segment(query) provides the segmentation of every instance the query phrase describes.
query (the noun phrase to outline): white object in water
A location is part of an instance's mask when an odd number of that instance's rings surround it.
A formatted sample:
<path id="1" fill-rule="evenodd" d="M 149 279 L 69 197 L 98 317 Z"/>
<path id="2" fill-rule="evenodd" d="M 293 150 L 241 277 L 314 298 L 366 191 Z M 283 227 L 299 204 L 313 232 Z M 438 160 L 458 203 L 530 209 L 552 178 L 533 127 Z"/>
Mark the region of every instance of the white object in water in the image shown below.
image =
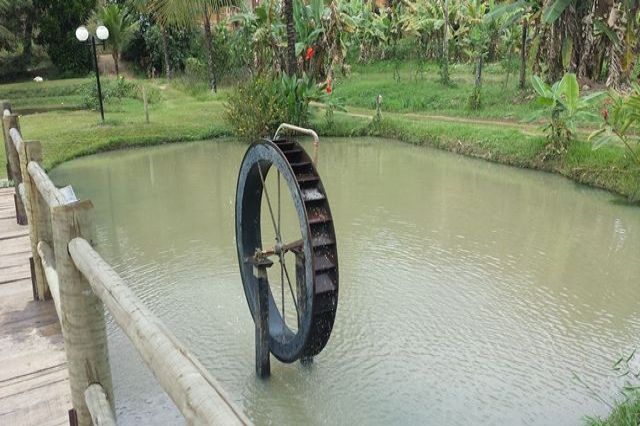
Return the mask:
<path id="1" fill-rule="evenodd" d="M 42 82 L 44 81 L 42 77 L 38 76 L 36 76 L 33 80 L 33 81 L 38 82 Z"/>

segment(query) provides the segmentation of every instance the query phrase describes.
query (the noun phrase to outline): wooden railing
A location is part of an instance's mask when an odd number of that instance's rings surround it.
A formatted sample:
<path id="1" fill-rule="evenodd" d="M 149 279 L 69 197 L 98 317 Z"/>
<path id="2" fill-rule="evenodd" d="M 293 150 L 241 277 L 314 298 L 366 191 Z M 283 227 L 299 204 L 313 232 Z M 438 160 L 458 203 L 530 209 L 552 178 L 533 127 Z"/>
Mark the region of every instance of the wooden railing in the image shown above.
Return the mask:
<path id="1" fill-rule="evenodd" d="M 32 255 L 31 264 L 34 299 L 39 300 L 53 299 L 63 334 L 71 391 L 72 404 L 79 425 L 115 425 L 113 390 L 108 354 L 104 307 L 108 309 L 117 324 L 126 334 L 141 357 L 184 416 L 188 424 L 250 424 L 249 420 L 230 399 L 220 385 L 166 327 L 133 293 L 123 280 L 91 246 L 93 206 L 90 200 L 78 200 L 71 187 L 57 188 L 42 167 L 42 150 L 40 142 L 23 140 L 17 115 L 12 113 L 9 102 L 2 101 L 2 118 L 8 176 L 15 184 L 16 192 L 14 196 L 18 223 L 28 224 Z"/>

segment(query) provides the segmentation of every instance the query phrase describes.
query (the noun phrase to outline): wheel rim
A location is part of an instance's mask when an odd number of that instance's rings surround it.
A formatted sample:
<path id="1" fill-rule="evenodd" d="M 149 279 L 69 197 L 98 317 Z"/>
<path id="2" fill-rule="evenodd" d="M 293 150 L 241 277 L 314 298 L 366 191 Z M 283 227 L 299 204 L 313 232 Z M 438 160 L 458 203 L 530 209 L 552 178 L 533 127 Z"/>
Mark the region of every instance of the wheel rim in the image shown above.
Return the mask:
<path id="1" fill-rule="evenodd" d="M 321 351 L 328 341 L 334 322 L 338 296 L 338 261 L 332 217 L 324 188 L 315 168 L 306 152 L 294 140 L 280 139 L 254 143 L 247 150 L 240 169 L 236 197 L 236 238 L 241 275 L 246 298 L 254 320 L 256 312 L 255 306 L 257 283 L 252 264 L 248 261 L 258 250 L 273 256 L 277 266 L 272 267 L 268 272 L 269 288 L 269 346 L 275 357 L 284 362 L 292 362 L 302 357 L 314 356 Z M 282 241 L 282 225 L 280 221 L 281 202 L 283 197 L 290 197 L 298 220 L 300 241 Z M 265 201 L 268 207 L 268 215 L 275 231 L 276 239 L 272 249 L 267 248 L 272 242 L 263 241 L 265 226 L 261 222 Z M 293 329 L 282 314 L 285 308 L 284 295 L 286 285 L 296 310 L 297 326 Z M 270 175 L 280 178 L 285 190 L 281 194 L 279 180 L 277 201 L 267 181 Z M 273 285 L 280 273 L 282 305 L 278 307 L 278 297 Z M 295 256 L 297 266 L 293 275 L 287 266 L 287 254 Z M 295 293 L 291 282 L 295 280 Z"/>

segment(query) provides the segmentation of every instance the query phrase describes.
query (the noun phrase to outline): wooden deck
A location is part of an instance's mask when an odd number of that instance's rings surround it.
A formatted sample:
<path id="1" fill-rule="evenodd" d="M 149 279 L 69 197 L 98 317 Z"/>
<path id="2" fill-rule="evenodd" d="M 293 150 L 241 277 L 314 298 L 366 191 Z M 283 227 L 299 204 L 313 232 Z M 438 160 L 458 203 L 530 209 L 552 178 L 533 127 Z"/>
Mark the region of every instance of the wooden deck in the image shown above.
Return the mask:
<path id="1" fill-rule="evenodd" d="M 53 301 L 35 302 L 33 297 L 29 263 L 30 251 L 28 228 L 16 224 L 13 196 L 13 188 L 0 189 L 0 425 L 68 425 L 68 411 L 71 407 L 70 392 L 63 340 Z"/>

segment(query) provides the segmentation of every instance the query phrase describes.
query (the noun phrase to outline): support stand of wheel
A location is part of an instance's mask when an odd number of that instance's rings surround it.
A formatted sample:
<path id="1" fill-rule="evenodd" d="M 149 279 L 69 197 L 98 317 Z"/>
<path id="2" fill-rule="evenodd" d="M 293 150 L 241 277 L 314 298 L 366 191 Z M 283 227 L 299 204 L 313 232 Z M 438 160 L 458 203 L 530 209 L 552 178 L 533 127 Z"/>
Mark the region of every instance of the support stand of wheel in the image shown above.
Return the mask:
<path id="1" fill-rule="evenodd" d="M 255 344 L 255 362 L 256 374 L 261 378 L 266 378 L 270 376 L 270 359 L 269 336 L 269 327 L 268 320 L 269 306 L 267 273 L 267 269 L 273 265 L 273 262 L 266 258 L 253 259 L 253 269 L 257 282 L 258 288 L 256 294 Z"/>
<path id="2" fill-rule="evenodd" d="M 299 309 L 299 312 L 305 312 L 307 308 L 305 294 L 306 290 L 305 279 L 305 275 L 304 254 L 300 251 L 295 251 L 296 267 L 296 279 L 297 301 Z M 310 366 L 313 362 L 313 356 L 307 356 L 303 355 L 300 359 L 301 364 L 304 366 Z M 300 322 L 303 319 L 299 319 Z"/>

